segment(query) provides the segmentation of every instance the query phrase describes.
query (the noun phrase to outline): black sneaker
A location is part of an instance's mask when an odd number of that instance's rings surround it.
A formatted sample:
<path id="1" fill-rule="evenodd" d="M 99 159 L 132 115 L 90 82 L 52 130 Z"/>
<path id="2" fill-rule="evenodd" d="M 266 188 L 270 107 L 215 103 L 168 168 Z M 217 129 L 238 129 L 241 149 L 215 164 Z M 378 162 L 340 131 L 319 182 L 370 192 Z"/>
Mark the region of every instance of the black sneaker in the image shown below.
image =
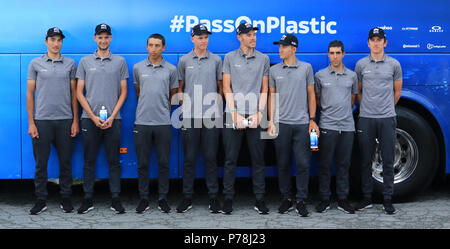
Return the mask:
<path id="1" fill-rule="evenodd" d="M 348 201 L 349 200 L 344 199 L 346 200 L 338 200 L 338 209 L 348 214 L 353 214 L 355 213 L 355 209 L 350 204 Z"/>
<path id="2" fill-rule="evenodd" d="M 93 204 L 92 199 L 84 199 L 81 206 L 78 210 L 78 214 L 85 214 L 94 209 L 94 208 Z"/>
<path id="3" fill-rule="evenodd" d="M 221 206 L 219 200 L 216 198 L 211 198 L 209 201 L 209 209 L 211 213 L 220 213 L 221 209 Z"/>
<path id="4" fill-rule="evenodd" d="M 112 202 L 110 209 L 116 213 L 117 214 L 121 214 L 125 213 L 125 210 L 120 201 L 119 198 L 114 198 L 113 197 Z"/>
<path id="5" fill-rule="evenodd" d="M 357 211 L 361 211 L 367 209 L 369 209 L 373 207 L 371 199 L 365 199 L 355 207 L 356 212 Z"/>
<path id="6" fill-rule="evenodd" d="M 224 204 L 222 211 L 222 213 L 230 215 L 233 210 L 232 207 L 232 200 L 230 199 L 225 199 Z"/>
<path id="7" fill-rule="evenodd" d="M 147 211 L 150 207 L 149 206 L 149 201 L 146 199 L 141 199 L 139 203 L 137 208 L 136 209 L 136 213 L 143 213 Z"/>
<path id="8" fill-rule="evenodd" d="M 170 213 L 171 208 L 169 206 L 166 200 L 164 199 L 158 201 L 158 208 L 161 212 L 166 213 Z"/>
<path id="9" fill-rule="evenodd" d="M 60 207 L 63 211 L 63 212 L 67 213 L 71 213 L 74 209 L 74 207 L 73 207 L 70 199 L 68 198 L 62 198 L 61 200 Z"/>
<path id="10" fill-rule="evenodd" d="M 255 202 L 255 206 L 254 209 L 260 214 L 268 214 L 269 212 L 269 210 L 266 205 L 264 201 L 265 200 L 258 200 Z"/>
<path id="11" fill-rule="evenodd" d="M 304 201 L 301 201 L 296 203 L 296 212 L 300 215 L 302 216 L 300 217 L 308 217 L 309 215 L 309 213 L 306 207 L 306 205 Z"/>
<path id="12" fill-rule="evenodd" d="M 392 201 L 387 199 L 385 199 L 383 203 L 383 209 L 386 214 L 391 215 L 395 214 L 396 212 L 396 210 L 392 204 Z"/>
<path id="13" fill-rule="evenodd" d="M 182 202 L 177 206 L 176 211 L 179 213 L 184 213 L 190 209 L 192 208 L 192 199 L 188 198 L 183 198 Z"/>
<path id="14" fill-rule="evenodd" d="M 47 209 L 46 202 L 45 200 L 37 200 L 37 201 L 34 206 L 30 211 L 30 214 L 33 215 L 37 215 L 41 213 Z"/>
<path id="15" fill-rule="evenodd" d="M 293 201 L 288 199 L 284 199 L 281 204 L 278 210 L 279 213 L 284 214 L 288 213 L 289 211 L 293 210 Z"/>
<path id="16" fill-rule="evenodd" d="M 320 213 L 324 213 L 328 210 L 330 209 L 330 202 L 331 204 L 330 200 L 322 200 L 316 207 L 316 212 Z"/>

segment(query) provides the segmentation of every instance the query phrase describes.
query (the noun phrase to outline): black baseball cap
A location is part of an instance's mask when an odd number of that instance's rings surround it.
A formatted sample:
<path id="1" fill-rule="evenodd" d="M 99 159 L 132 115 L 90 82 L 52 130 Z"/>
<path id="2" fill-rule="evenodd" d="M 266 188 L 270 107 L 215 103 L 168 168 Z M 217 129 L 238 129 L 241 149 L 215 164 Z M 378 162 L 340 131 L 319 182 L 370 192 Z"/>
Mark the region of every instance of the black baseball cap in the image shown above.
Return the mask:
<path id="1" fill-rule="evenodd" d="M 60 29 L 56 27 L 51 27 L 53 28 L 48 29 L 46 36 L 46 40 L 49 37 L 58 36 L 56 35 L 62 36 L 60 37 L 64 39 L 65 37 Z"/>
<path id="2" fill-rule="evenodd" d="M 386 38 L 384 30 L 378 27 L 374 27 L 376 28 L 372 28 L 369 33 L 369 39 L 375 36 L 379 36 L 378 37 L 383 39 L 383 38 L 385 39 Z"/>
<path id="3" fill-rule="evenodd" d="M 295 47 L 298 48 L 298 40 L 295 35 L 291 34 L 285 34 L 281 37 L 280 41 L 276 41 L 272 43 L 276 45 L 279 44 L 286 45 L 290 45 Z"/>
<path id="4" fill-rule="evenodd" d="M 205 33 L 211 35 L 212 33 L 207 29 L 206 25 L 200 24 L 198 24 L 194 26 L 192 30 L 191 35 L 192 36 L 198 35 L 205 34 Z"/>
<path id="5" fill-rule="evenodd" d="M 252 30 L 259 30 L 259 28 L 255 27 L 253 27 L 251 23 L 250 23 L 244 22 L 246 23 L 241 23 L 236 30 L 237 34 L 239 35 L 241 34 L 250 32 Z"/>
<path id="6" fill-rule="evenodd" d="M 96 26 L 95 31 L 95 35 L 97 35 L 103 32 L 105 32 L 109 34 L 110 36 L 111 34 L 111 29 L 109 25 L 102 23 L 104 24 L 100 24 Z"/>

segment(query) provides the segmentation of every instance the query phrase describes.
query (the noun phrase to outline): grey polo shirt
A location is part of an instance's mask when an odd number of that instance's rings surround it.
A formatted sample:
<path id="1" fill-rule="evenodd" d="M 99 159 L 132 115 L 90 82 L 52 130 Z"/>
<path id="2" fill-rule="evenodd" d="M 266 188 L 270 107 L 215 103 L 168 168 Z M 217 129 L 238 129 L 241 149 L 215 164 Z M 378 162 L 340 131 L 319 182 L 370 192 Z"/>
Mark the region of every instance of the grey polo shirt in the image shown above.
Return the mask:
<path id="1" fill-rule="evenodd" d="M 362 99 L 360 105 L 360 117 L 373 118 L 384 118 L 396 116 L 394 100 L 394 82 L 402 79 L 402 71 L 400 63 L 395 59 L 389 56 L 385 55 L 381 61 L 375 62 L 369 55 L 359 60 L 355 67 L 355 71 L 358 77 L 359 82 L 362 82 Z"/>
<path id="2" fill-rule="evenodd" d="M 183 117 L 188 118 L 202 118 L 206 114 L 205 118 L 212 118 L 207 114 L 216 113 L 221 113 L 222 109 L 219 110 L 217 88 L 217 81 L 222 79 L 222 61 L 220 57 L 208 51 L 207 52 L 204 57 L 198 57 L 192 50 L 191 52 L 181 57 L 178 63 L 177 72 L 178 70 L 178 79 L 184 82 L 184 96 L 188 95 L 190 99 L 190 106 L 183 106 Z M 214 97 L 212 102 L 208 101 L 212 99 L 205 99 L 206 94 L 209 97 Z M 194 93 L 194 86 L 197 91 Z"/>
<path id="3" fill-rule="evenodd" d="M 358 81 L 356 73 L 350 70 L 344 66 L 344 69 L 340 72 L 336 72 L 329 66 L 326 68 L 321 70 L 315 74 L 315 92 L 320 95 L 321 112 L 319 124 L 320 128 L 341 131 L 355 131 L 351 102 L 352 94 L 358 94 Z"/>
<path id="4" fill-rule="evenodd" d="M 121 91 L 121 87 L 120 83 L 122 79 L 127 79 L 129 76 L 127 65 L 125 59 L 121 56 L 115 55 L 110 53 L 108 57 L 103 59 L 96 53 L 84 57 L 80 60 L 76 76 L 78 78 L 85 81 L 86 97 L 88 103 L 94 114 L 98 116 L 102 106 L 105 106 L 108 113 L 108 116 L 111 115 L 118 101 Z M 88 114 L 83 110 L 82 118 L 89 118 Z M 121 120 L 120 111 L 115 118 Z"/>
<path id="5" fill-rule="evenodd" d="M 278 95 L 279 104 L 277 109 L 279 114 L 275 116 L 274 121 L 286 124 L 309 124 L 309 113 L 308 102 L 307 87 L 314 84 L 314 76 L 312 66 L 308 63 L 300 61 L 297 59 L 296 64 L 289 66 L 282 62 L 272 66 L 270 69 L 269 86 L 271 88 L 275 88 Z M 278 121 L 276 118 L 278 115 Z"/>
<path id="6" fill-rule="evenodd" d="M 148 58 L 134 65 L 133 70 L 134 80 L 134 84 L 138 85 L 140 89 L 140 93 L 137 107 L 135 124 L 142 125 L 171 125 L 170 112 L 170 89 L 178 88 L 179 85 L 178 80 L 176 67 L 163 59 L 159 65 L 153 65 L 148 59 Z"/>
<path id="7" fill-rule="evenodd" d="M 35 110 L 34 119 L 37 120 L 49 120 L 72 119 L 73 117 L 71 102 L 71 94 L 70 81 L 75 79 L 76 65 L 73 59 L 63 56 L 56 60 L 50 59 L 46 54 L 33 60 L 29 63 L 27 80 L 35 80 L 36 84 Z"/>
<path id="8" fill-rule="evenodd" d="M 245 55 L 239 48 L 237 50 L 230 52 L 225 55 L 223 66 L 223 73 L 231 75 L 231 86 L 237 110 L 241 115 L 247 114 L 251 115 L 257 113 L 258 109 L 259 100 L 262 84 L 262 78 L 269 75 L 270 63 L 268 56 L 256 50 L 255 49 L 253 55 L 249 56 Z M 227 111 L 232 111 L 227 108 Z M 245 99 L 245 102 L 241 101 Z"/>

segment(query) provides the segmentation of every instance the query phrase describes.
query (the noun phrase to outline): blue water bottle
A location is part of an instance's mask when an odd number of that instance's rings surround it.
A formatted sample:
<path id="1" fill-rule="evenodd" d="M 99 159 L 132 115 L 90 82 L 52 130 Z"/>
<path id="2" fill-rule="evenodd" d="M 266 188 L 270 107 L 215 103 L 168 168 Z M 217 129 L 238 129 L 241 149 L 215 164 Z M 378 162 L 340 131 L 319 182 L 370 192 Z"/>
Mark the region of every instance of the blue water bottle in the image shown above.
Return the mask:
<path id="1" fill-rule="evenodd" d="M 107 115 L 108 117 L 107 113 L 107 109 L 106 111 L 105 106 L 102 106 L 102 108 L 99 113 L 100 120 L 101 119 L 104 121 L 108 120 L 107 119 Z"/>
<path id="2" fill-rule="evenodd" d="M 316 132 L 313 128 L 310 134 L 310 146 L 312 151 L 317 151 L 319 150 L 318 145 L 318 137 Z"/>

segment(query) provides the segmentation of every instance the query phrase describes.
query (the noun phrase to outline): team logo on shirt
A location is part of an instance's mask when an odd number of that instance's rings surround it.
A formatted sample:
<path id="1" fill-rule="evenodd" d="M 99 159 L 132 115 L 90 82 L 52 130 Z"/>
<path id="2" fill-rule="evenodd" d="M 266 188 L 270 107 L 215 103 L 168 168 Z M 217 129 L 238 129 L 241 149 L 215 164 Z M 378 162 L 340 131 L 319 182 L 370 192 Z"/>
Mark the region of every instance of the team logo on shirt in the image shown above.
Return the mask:
<path id="1" fill-rule="evenodd" d="M 185 68 L 189 69 L 193 69 L 195 67 L 193 66 L 188 66 Z"/>
<path id="2" fill-rule="evenodd" d="M 282 76 L 277 76 L 276 78 L 277 80 L 285 78 Z"/>
<path id="3" fill-rule="evenodd" d="M 97 69 L 95 68 L 89 68 L 90 71 L 95 71 Z"/>
<path id="4" fill-rule="evenodd" d="M 235 64 L 235 67 L 243 67 L 239 64 Z"/>

